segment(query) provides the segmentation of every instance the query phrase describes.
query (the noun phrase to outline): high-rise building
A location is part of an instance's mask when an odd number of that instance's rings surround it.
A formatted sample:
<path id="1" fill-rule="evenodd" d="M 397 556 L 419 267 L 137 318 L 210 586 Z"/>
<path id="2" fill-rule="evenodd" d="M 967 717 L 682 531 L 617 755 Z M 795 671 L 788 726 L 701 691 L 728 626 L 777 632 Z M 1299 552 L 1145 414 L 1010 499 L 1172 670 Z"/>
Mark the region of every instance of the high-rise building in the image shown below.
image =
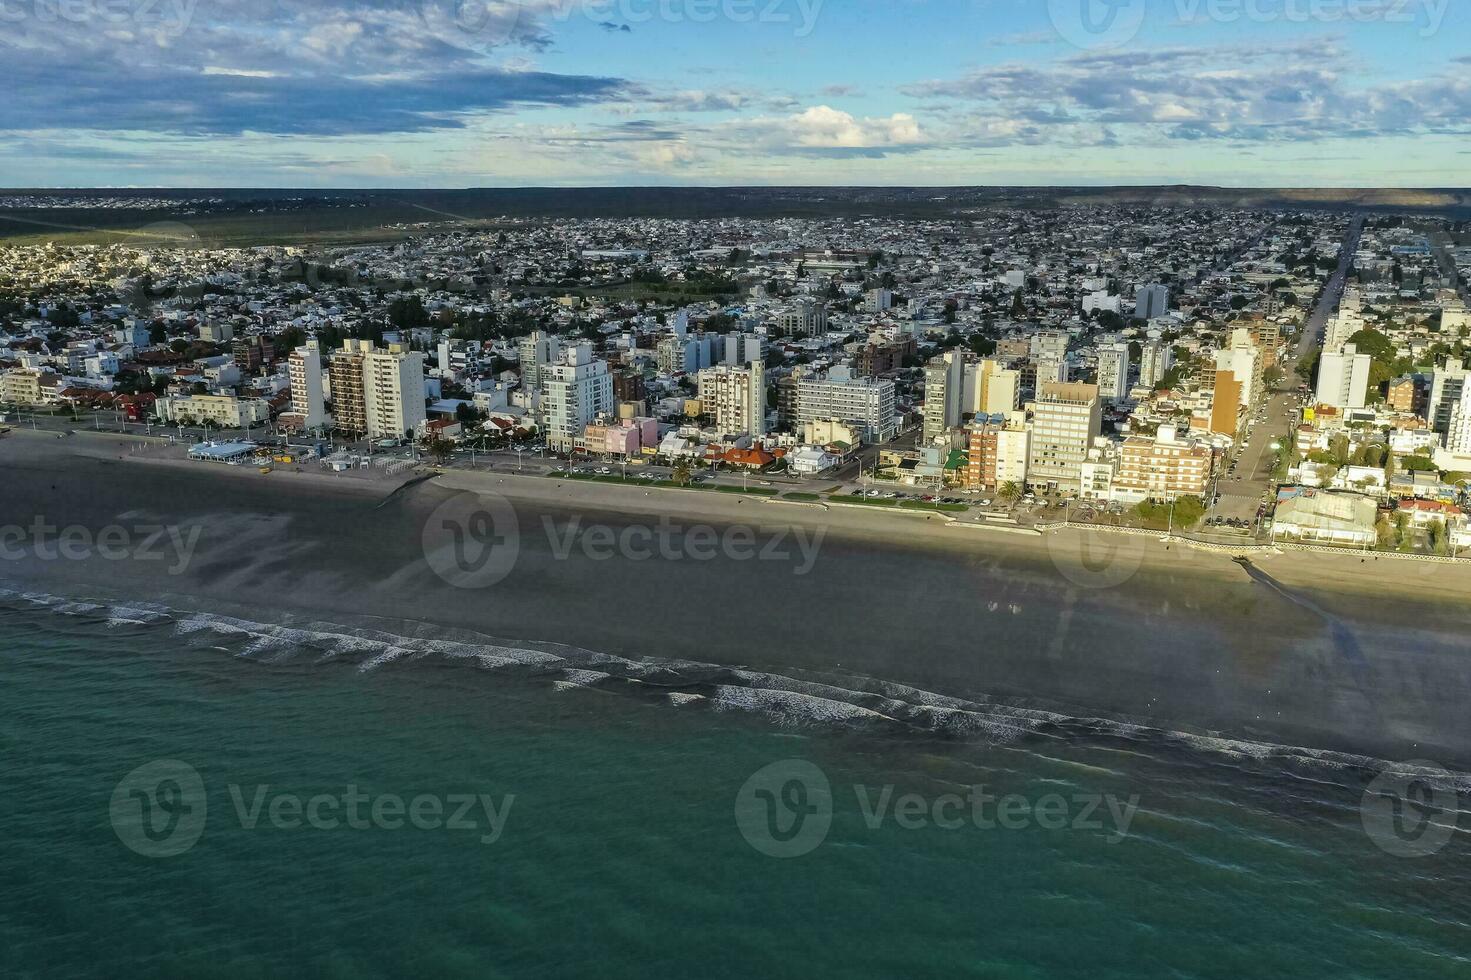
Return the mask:
<path id="1" fill-rule="evenodd" d="M 1215 352 L 1216 371 L 1230 371 L 1241 384 L 1241 407 L 1250 408 L 1260 400 L 1264 392 L 1264 370 L 1259 350 L 1251 340 L 1248 330 L 1238 328 L 1233 330 L 1226 347 Z"/>
<path id="2" fill-rule="evenodd" d="M 1243 405 L 1242 393 L 1245 386 L 1236 377 L 1233 372 L 1216 369 L 1214 373 L 1214 381 L 1210 422 L 1210 432 L 1235 438 L 1240 428 L 1240 422 Z"/>
<path id="3" fill-rule="evenodd" d="M 367 435 L 371 438 L 410 438 L 426 421 L 426 403 L 424 379 L 424 354 L 410 350 L 405 344 L 389 344 L 385 350 L 369 349 L 363 356 L 365 410 L 367 422 Z"/>
<path id="4" fill-rule="evenodd" d="M 1174 355 L 1172 346 L 1158 341 L 1153 341 L 1142 345 L 1140 376 L 1140 384 L 1151 389 L 1160 384 L 1173 366 Z"/>
<path id="5" fill-rule="evenodd" d="M 923 442 L 931 443 L 962 423 L 965 370 L 963 355 L 957 351 L 951 351 L 930 361 L 925 370 L 925 400 L 923 412 Z"/>
<path id="6" fill-rule="evenodd" d="M 1128 381 L 1130 358 L 1130 347 L 1126 344 L 1112 344 L 1099 348 L 1098 356 L 1097 382 L 1101 396 L 1105 401 L 1114 402 L 1122 401 L 1127 397 L 1129 389 Z"/>
<path id="7" fill-rule="evenodd" d="M 1163 315 L 1169 310 L 1170 290 L 1166 285 L 1154 284 L 1140 287 L 1136 294 L 1135 318 L 1149 320 Z"/>
<path id="8" fill-rule="evenodd" d="M 1001 360 L 994 358 L 989 358 L 965 364 L 964 391 L 962 401 L 962 415 L 1003 415 L 1017 409 L 1020 403 L 1021 374 L 1017 371 L 1007 369 Z"/>
<path id="9" fill-rule="evenodd" d="M 722 364 L 737 367 L 750 364 L 765 357 L 765 340 L 760 334 L 749 334 L 733 333 L 725 336 L 724 341 Z"/>
<path id="10" fill-rule="evenodd" d="M 1093 441 L 1101 432 L 1101 402 L 1096 385 L 1080 383 L 1052 383 L 1042 385 L 1035 403 L 1027 479 L 1029 484 L 1044 490 L 1077 493 L 1081 487 L 1081 464 L 1086 460 Z"/>
<path id="11" fill-rule="evenodd" d="M 797 300 L 791 309 L 784 312 L 777 317 L 777 325 L 789 336 L 815 336 L 827 333 L 828 317 L 825 305 L 814 298 L 803 298 Z"/>
<path id="12" fill-rule="evenodd" d="M 703 370 L 698 376 L 700 400 L 706 413 L 714 416 L 717 426 L 723 433 L 748 434 L 754 438 L 764 436 L 766 429 L 766 398 L 763 363 L 758 359 L 745 368 L 724 366 Z"/>
<path id="13" fill-rule="evenodd" d="M 329 363 L 329 378 L 331 390 L 334 424 L 337 429 L 360 436 L 367 434 L 367 418 L 365 396 L 364 351 L 372 349 L 372 341 L 348 339 L 344 344 L 343 348 L 332 353 Z"/>
<path id="14" fill-rule="evenodd" d="M 518 346 L 523 389 L 530 392 L 541 392 L 546 367 L 560 360 L 562 353 L 561 341 L 555 336 L 547 334 L 542 331 L 535 331 L 528 336 L 521 339 Z"/>
<path id="15" fill-rule="evenodd" d="M 1394 411 L 1409 414 L 1420 414 L 1424 412 L 1427 392 L 1420 376 L 1416 375 L 1406 375 L 1389 382 L 1386 404 Z"/>
<path id="16" fill-rule="evenodd" d="M 1463 394 L 1450 416 L 1446 433 L 1445 446 L 1448 453 L 1458 456 L 1471 456 L 1471 390 Z"/>
<path id="17" fill-rule="evenodd" d="M 1165 425 L 1160 427 L 1156 436 L 1134 436 L 1125 440 L 1119 450 L 1118 468 L 1113 481 L 1114 492 L 1135 501 L 1147 499 L 1169 501 L 1183 495 L 1205 495 L 1212 469 L 1213 453 L 1209 447 L 1187 437 L 1180 436 L 1176 427 Z"/>
<path id="18" fill-rule="evenodd" d="M 1365 408 L 1372 358 L 1369 354 L 1359 354 L 1355 344 L 1346 344 L 1340 352 L 1324 352 L 1321 357 L 1316 397 L 1319 404 L 1331 406 L 1338 409 L 1358 409 Z"/>
<path id="19" fill-rule="evenodd" d="M 326 421 L 320 345 L 314 338 L 297 349 L 289 356 L 288 369 L 293 414 L 300 416 L 303 427 L 309 430 L 323 427 Z"/>
<path id="20" fill-rule="evenodd" d="M 966 486 L 994 491 L 1012 482 L 1025 487 L 1030 444 L 1030 433 L 1026 427 L 1024 413 L 1014 413 L 1003 422 L 975 421 L 968 430 Z"/>
<path id="21" fill-rule="evenodd" d="M 1427 415 L 1433 431 L 1444 434 L 1448 431 L 1452 414 L 1462 399 L 1467 387 L 1468 370 L 1462 362 L 1451 360 L 1436 368 L 1432 376 L 1430 394 L 1427 406 Z"/>
<path id="22" fill-rule="evenodd" d="M 259 335 L 238 336 L 231 341 L 232 359 L 243 375 L 252 375 L 262 367 L 265 357 L 262 339 Z"/>
<path id="23" fill-rule="evenodd" d="M 870 443 L 886 442 L 894 436 L 897 430 L 895 402 L 895 386 L 892 381 L 871 379 L 833 380 L 801 378 L 794 382 L 795 396 L 795 418 L 798 425 L 834 420 L 861 425 L 864 439 Z"/>
<path id="24" fill-rule="evenodd" d="M 869 313 L 881 313 L 889 310 L 893 304 L 893 294 L 891 290 L 884 288 L 876 288 L 868 291 L 866 295 L 866 308 Z"/>
<path id="25" fill-rule="evenodd" d="M 601 415 L 611 415 L 614 409 L 613 384 L 608 365 L 605 361 L 594 359 L 591 345 L 581 344 L 566 349 L 560 361 L 544 368 L 543 388 L 546 423 L 546 443 L 549 449 L 562 452 L 570 452 L 587 426 Z"/>

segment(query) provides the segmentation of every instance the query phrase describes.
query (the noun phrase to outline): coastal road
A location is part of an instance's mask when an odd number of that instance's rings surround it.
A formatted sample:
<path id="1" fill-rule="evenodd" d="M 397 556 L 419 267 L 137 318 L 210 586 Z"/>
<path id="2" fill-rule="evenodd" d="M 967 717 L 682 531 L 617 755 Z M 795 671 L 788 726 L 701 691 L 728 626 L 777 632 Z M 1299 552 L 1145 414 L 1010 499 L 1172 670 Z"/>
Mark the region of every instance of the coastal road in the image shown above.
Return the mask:
<path id="1" fill-rule="evenodd" d="M 1296 367 L 1302 357 L 1321 346 L 1327 322 L 1339 306 L 1362 232 L 1364 220 L 1362 215 L 1356 215 L 1350 225 L 1342 249 L 1339 265 L 1325 287 L 1317 305 L 1305 324 L 1295 348 L 1280 365 L 1286 374 L 1282 384 L 1262 405 L 1256 407 L 1246 442 L 1236 457 L 1236 472 L 1222 474 L 1217 485 L 1217 502 L 1209 514 L 1214 517 L 1255 522 L 1259 509 L 1270 497 L 1274 483 L 1272 472 L 1275 462 L 1275 446 L 1291 438 L 1299 404 L 1292 388 L 1297 382 Z"/>

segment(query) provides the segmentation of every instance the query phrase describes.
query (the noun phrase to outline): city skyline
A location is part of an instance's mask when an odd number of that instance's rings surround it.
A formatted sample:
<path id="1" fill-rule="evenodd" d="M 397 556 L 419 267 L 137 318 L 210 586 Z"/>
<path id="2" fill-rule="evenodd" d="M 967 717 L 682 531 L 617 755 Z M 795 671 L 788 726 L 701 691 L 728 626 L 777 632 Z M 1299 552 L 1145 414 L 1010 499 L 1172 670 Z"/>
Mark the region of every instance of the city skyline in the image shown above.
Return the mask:
<path id="1" fill-rule="evenodd" d="M 1319 0 L 1052 0 L 1046 3 L 840 3 L 835 0 L 608 0 L 464 0 L 256 5 L 200 0 L 52 3 L 6 0 L 0 42 L 15 88 L 0 113 L 0 161 L 12 186 L 462 187 L 466 186 L 1120 184 L 1191 183 L 1227 186 L 1432 187 L 1464 185 L 1465 136 L 1471 117 L 1467 12 L 1437 0 L 1401 4 Z"/>

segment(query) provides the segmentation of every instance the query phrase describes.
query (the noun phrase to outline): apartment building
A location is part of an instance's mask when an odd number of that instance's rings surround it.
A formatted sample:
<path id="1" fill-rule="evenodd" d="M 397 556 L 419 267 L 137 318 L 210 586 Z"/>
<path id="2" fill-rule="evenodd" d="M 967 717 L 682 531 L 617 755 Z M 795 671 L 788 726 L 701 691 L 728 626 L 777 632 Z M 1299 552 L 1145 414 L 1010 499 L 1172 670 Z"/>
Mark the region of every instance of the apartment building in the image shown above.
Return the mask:
<path id="1" fill-rule="evenodd" d="M 1167 502 L 1183 495 L 1205 496 L 1213 467 L 1213 453 L 1209 446 L 1181 435 L 1175 426 L 1161 426 L 1156 436 L 1135 436 L 1125 440 L 1119 449 L 1117 470 L 1113 482 L 1114 499 L 1135 503 L 1148 499 Z"/>
<path id="2" fill-rule="evenodd" d="M 258 398 L 242 398 L 226 394 L 202 394 L 187 396 L 158 398 L 153 409 L 163 421 L 170 423 L 192 424 L 211 423 L 226 428 L 237 428 L 269 421 L 271 417 L 269 402 Z"/>
<path id="3" fill-rule="evenodd" d="M 714 416 L 716 426 L 725 434 L 748 434 L 754 438 L 765 435 L 766 426 L 764 366 L 759 359 L 744 368 L 723 366 L 702 371 L 698 376 L 699 397 L 705 414 Z"/>
<path id="4" fill-rule="evenodd" d="M 1316 395 L 1316 403 L 1340 409 L 1355 409 L 1364 408 L 1367 402 L 1367 395 L 1372 358 L 1367 354 L 1359 354 L 1355 345 L 1350 343 L 1343 346 L 1340 352 L 1324 352 L 1321 357 Z"/>
<path id="5" fill-rule="evenodd" d="M 308 430 L 320 428 L 326 424 L 325 402 L 321 352 L 317 340 L 309 340 L 305 345 L 294 350 L 288 360 L 288 372 L 293 415 L 299 416 L 301 425 Z"/>
<path id="6" fill-rule="evenodd" d="M 364 349 L 372 349 L 372 342 L 348 339 L 342 348 L 331 355 L 328 374 L 331 391 L 334 426 L 339 430 L 361 436 L 367 433 L 367 417 L 365 396 Z"/>
<path id="7" fill-rule="evenodd" d="M 798 337 L 807 337 L 825 334 L 828 328 L 828 314 L 824 304 L 812 298 L 804 298 L 796 301 L 791 308 L 778 315 L 776 324 L 787 336 Z"/>
<path id="8" fill-rule="evenodd" d="M 966 485 L 973 488 L 995 491 L 1009 483 L 1025 486 L 1030 446 L 1030 433 L 1026 426 L 1024 413 L 1015 413 L 1003 422 L 979 421 L 968 427 Z"/>
<path id="9" fill-rule="evenodd" d="M 1098 352 L 1097 381 L 1101 396 L 1106 402 L 1121 402 L 1127 397 L 1129 390 L 1130 347 L 1126 344 L 1111 344 L 1100 348 Z"/>
<path id="10" fill-rule="evenodd" d="M 523 388 L 530 392 L 539 392 L 542 387 L 545 369 L 561 358 L 562 348 L 559 338 L 541 331 L 535 331 L 519 341 L 518 352 Z"/>
<path id="11" fill-rule="evenodd" d="M 366 433 L 369 438 L 403 438 L 419 430 L 427 418 L 424 378 L 424 354 L 410 350 L 404 344 L 389 344 L 386 350 L 374 350 L 370 344 L 363 357 Z"/>
<path id="12" fill-rule="evenodd" d="M 895 387 L 893 381 L 870 379 L 836 380 L 802 378 L 795 381 L 795 422 L 803 427 L 811 423 L 834 420 L 858 424 L 862 429 L 864 442 L 873 443 L 887 442 L 897 434 Z"/>
<path id="13" fill-rule="evenodd" d="M 544 378 L 544 406 L 546 421 L 546 445 L 555 451 L 570 452 L 587 427 L 600 416 L 611 415 L 614 407 L 612 378 L 607 362 L 594 359 L 591 345 L 581 344 L 564 351 L 561 361 L 546 368 Z"/>
<path id="14" fill-rule="evenodd" d="M 1142 345 L 1139 385 L 1152 389 L 1161 383 L 1173 366 L 1174 360 L 1173 348 L 1168 344 L 1157 342 L 1150 342 Z"/>
<path id="15" fill-rule="evenodd" d="M 965 376 L 965 362 L 961 352 L 951 351 L 930 361 L 925 370 L 925 399 L 923 413 L 923 441 L 930 444 L 960 424 L 962 419 Z"/>
<path id="16" fill-rule="evenodd" d="M 1081 486 L 1081 464 L 1086 461 L 1093 441 L 1101 432 L 1102 408 L 1097 386 L 1083 383 L 1043 383 L 1035 404 L 1027 477 L 1029 485 L 1045 491 L 1077 493 Z"/>

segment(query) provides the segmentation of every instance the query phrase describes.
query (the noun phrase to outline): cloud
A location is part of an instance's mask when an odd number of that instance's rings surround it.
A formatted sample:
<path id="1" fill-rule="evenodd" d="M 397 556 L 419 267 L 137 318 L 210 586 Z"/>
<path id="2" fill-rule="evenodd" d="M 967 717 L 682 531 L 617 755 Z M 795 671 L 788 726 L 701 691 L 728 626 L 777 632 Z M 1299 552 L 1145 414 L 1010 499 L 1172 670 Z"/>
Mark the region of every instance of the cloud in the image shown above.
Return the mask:
<path id="1" fill-rule="evenodd" d="M 284 0 L 266 4 L 237 0 L 215 0 L 208 4 L 160 0 L 157 22 L 26 17 L 9 24 L 0 39 L 0 60 L 6 65 L 7 95 L 0 103 L 0 129 L 18 131 L 45 129 L 146 132 L 195 136 L 228 136 L 250 133 L 329 136 L 419 132 L 463 127 L 468 116 L 522 107 L 572 107 L 627 98 L 633 89 L 623 79 L 509 67 L 495 53 L 514 46 L 537 50 L 549 43 L 544 22 L 562 0 L 377 0 L 339 6 Z"/>
<path id="2" fill-rule="evenodd" d="M 953 137 L 962 144 L 971 138 L 989 145 L 1010 130 L 1018 142 L 1086 142 L 1096 139 L 1101 127 L 1131 127 L 1144 136 L 1183 140 L 1294 141 L 1431 132 L 1458 133 L 1471 129 L 1471 83 L 1451 75 L 1419 81 L 1355 88 L 1347 83 L 1356 66 L 1335 42 L 1286 46 L 1181 47 L 1145 51 L 1087 53 L 1048 63 L 1010 63 L 978 69 L 958 78 L 905 85 L 903 93 L 942 106 L 963 106 Z"/>
<path id="3" fill-rule="evenodd" d="M 754 145 L 771 152 L 829 156 L 861 156 L 880 157 L 892 152 L 911 152 L 926 145 L 928 139 L 912 114 L 896 113 L 888 117 L 858 117 L 826 105 L 818 105 L 787 117 L 761 117 L 733 122 L 719 129 L 739 145 Z"/>

